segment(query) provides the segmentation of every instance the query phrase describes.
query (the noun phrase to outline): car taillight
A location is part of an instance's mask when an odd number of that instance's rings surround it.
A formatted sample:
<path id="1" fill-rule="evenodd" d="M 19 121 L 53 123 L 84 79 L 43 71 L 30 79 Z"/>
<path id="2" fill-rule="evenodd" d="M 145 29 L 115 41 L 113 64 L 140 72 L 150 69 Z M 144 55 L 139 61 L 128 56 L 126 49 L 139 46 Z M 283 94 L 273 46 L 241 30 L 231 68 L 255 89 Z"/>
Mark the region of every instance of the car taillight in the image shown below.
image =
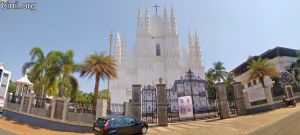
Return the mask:
<path id="1" fill-rule="evenodd" d="M 109 119 L 105 124 L 103 130 L 108 130 L 109 126 L 108 128 L 109 121 Z"/>

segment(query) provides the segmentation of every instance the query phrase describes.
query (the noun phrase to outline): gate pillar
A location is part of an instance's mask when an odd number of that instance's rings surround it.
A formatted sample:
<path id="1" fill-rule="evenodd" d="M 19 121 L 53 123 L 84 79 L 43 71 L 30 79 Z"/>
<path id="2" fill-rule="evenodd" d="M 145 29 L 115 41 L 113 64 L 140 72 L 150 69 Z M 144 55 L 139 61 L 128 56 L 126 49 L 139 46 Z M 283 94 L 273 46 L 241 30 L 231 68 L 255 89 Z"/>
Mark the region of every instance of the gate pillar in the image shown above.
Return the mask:
<path id="1" fill-rule="evenodd" d="M 141 85 L 139 84 L 134 84 L 136 85 L 132 85 L 132 108 L 131 106 L 132 110 L 133 111 L 131 111 L 134 118 L 140 120 L 141 118 Z"/>
<path id="2" fill-rule="evenodd" d="M 221 120 L 222 119 L 226 119 L 230 117 L 229 112 L 228 102 L 227 97 L 226 85 L 223 83 L 218 83 L 217 86 L 217 98 L 219 110 Z"/>
<path id="3" fill-rule="evenodd" d="M 167 101 L 166 88 L 166 84 L 157 84 L 157 112 L 158 126 L 168 126 L 168 121 L 167 110 L 168 106 Z"/>
<path id="4" fill-rule="evenodd" d="M 129 102 L 124 102 L 124 115 L 127 116 L 132 116 L 132 108 L 131 110 L 132 106 L 132 101 L 130 98 Z"/>
<path id="5" fill-rule="evenodd" d="M 239 115 L 243 115 L 247 113 L 246 107 L 245 100 L 243 93 L 242 86 L 241 87 L 241 82 L 235 82 L 234 84 L 233 82 L 234 92 L 235 100 L 236 102 L 237 112 Z"/>

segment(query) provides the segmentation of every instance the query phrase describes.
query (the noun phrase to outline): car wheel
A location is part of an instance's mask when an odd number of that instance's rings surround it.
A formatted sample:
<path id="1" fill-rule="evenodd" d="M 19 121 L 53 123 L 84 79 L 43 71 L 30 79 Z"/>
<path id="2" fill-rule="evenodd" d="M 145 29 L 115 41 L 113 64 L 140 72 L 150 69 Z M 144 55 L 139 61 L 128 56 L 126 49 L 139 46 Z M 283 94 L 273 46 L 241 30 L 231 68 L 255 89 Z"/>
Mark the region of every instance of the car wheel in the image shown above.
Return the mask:
<path id="1" fill-rule="evenodd" d="M 142 134 L 146 134 L 148 129 L 147 127 L 143 127 L 142 130 L 141 134 L 142 132 Z"/>

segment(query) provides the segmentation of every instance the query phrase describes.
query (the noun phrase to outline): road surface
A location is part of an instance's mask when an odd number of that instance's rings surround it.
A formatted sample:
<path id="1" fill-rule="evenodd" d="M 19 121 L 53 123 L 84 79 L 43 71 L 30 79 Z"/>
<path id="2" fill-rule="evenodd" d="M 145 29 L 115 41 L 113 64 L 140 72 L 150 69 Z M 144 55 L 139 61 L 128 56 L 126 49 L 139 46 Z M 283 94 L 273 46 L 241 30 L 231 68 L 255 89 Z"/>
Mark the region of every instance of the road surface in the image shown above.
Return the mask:
<path id="1" fill-rule="evenodd" d="M 255 131 L 248 135 L 299 135 L 300 133 L 300 113 L 299 111 L 289 116 L 274 123 L 266 126 Z"/>
<path id="2" fill-rule="evenodd" d="M 4 125 L 0 125 L 0 135 L 17 135 L 14 133 L 10 132 L 3 129 L 1 128 L 4 128 Z M 0 114 L 0 119 L 4 118 L 2 116 L 2 111 Z"/>

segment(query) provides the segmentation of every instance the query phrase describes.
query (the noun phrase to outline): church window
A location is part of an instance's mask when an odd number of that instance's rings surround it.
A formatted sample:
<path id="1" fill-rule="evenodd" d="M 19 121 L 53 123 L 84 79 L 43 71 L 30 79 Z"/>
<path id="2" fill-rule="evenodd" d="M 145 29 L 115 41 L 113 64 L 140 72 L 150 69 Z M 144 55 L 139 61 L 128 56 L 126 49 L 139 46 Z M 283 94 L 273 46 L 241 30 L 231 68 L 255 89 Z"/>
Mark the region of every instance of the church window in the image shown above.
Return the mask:
<path id="1" fill-rule="evenodd" d="M 256 85 L 257 83 L 257 81 L 255 80 L 253 80 L 253 85 Z"/>
<path id="2" fill-rule="evenodd" d="M 158 43 L 156 46 L 156 56 L 161 56 L 161 52 L 160 45 Z"/>
<path id="3" fill-rule="evenodd" d="M 253 85 L 251 84 L 253 83 L 249 82 L 247 83 L 248 87 L 251 87 Z"/>

